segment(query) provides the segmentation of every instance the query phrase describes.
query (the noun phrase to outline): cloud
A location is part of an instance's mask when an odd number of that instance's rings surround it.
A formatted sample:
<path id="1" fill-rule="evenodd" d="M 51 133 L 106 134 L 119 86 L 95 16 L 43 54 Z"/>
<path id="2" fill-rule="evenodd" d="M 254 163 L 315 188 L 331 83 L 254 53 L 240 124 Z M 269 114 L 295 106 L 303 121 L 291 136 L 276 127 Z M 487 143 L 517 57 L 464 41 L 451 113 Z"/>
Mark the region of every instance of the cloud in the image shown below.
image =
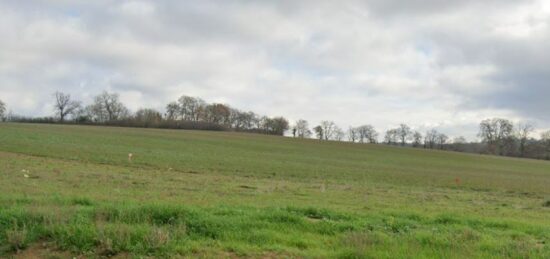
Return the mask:
<path id="1" fill-rule="evenodd" d="M 50 115 L 51 93 L 57 90 L 65 91 L 87 103 L 102 90 L 118 92 L 129 108 L 151 107 L 159 109 L 182 94 L 200 96 L 208 101 L 224 102 L 239 108 L 270 115 L 283 115 L 293 120 L 305 117 L 313 124 L 325 119 L 334 120 L 343 127 L 369 123 L 381 130 L 406 122 L 420 130 L 437 127 L 454 136 L 463 135 L 474 139 L 479 121 L 487 117 L 503 116 L 516 120 L 531 120 L 541 127 L 549 128 L 550 58 L 546 45 L 550 37 L 550 5 L 542 1 L 379 1 L 198 1 L 2 1 L 0 8 L 0 96 L 14 112 L 27 115 Z"/>

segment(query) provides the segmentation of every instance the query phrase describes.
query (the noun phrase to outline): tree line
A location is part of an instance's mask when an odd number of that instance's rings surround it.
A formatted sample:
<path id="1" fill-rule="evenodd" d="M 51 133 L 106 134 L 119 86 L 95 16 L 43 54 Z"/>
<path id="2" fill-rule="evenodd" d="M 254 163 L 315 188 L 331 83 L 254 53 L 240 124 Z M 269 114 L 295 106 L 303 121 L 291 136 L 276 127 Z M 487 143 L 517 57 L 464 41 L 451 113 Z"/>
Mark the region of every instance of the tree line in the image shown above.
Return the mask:
<path id="1" fill-rule="evenodd" d="M 211 130 L 228 130 L 276 135 L 283 135 L 289 128 L 289 121 L 283 117 L 274 117 L 262 116 L 250 111 L 243 111 L 233 108 L 226 104 L 216 103 L 208 103 L 200 98 L 187 96 L 182 96 L 176 100 L 166 105 L 164 114 L 157 110 L 150 108 L 142 108 L 133 113 L 121 102 L 118 94 L 105 91 L 94 97 L 90 104 L 84 106 L 81 101 L 75 100 L 68 94 L 60 92 L 53 93 L 53 101 L 54 115 L 50 117 L 32 118 L 5 114 L 5 105 L 2 101 L 0 110 L 3 118 L 9 117 L 10 121 L 22 122 L 65 123 L 100 125 L 136 127 Z"/>
<path id="2" fill-rule="evenodd" d="M 295 138 L 315 138 L 319 140 L 347 141 L 351 142 L 377 144 L 381 136 L 372 125 L 351 126 L 345 131 L 332 121 L 321 121 L 319 125 L 311 127 L 307 120 L 300 119 L 291 126 L 283 116 L 275 117 L 262 116 L 250 111 L 242 111 L 222 103 L 208 103 L 199 97 L 183 96 L 165 105 L 165 113 L 149 108 L 142 108 L 133 113 L 121 102 L 118 94 L 105 91 L 93 98 L 92 104 L 84 105 L 79 101 L 73 100 L 69 94 L 58 92 L 53 94 L 54 117 L 30 118 L 7 114 L 6 104 L 0 100 L 0 117 L 1 121 L 48 123 L 67 123 L 135 127 L 211 130 L 226 130 L 277 135 L 284 135 L 287 131 Z M 424 133 L 412 129 L 409 125 L 401 124 L 397 127 L 385 131 L 382 144 L 406 146 L 418 148 L 448 150 L 462 152 L 479 153 L 550 160 L 550 130 L 541 133 L 539 139 L 531 137 L 536 130 L 531 124 L 525 123 L 514 124 L 510 119 L 493 118 L 480 121 L 478 136 L 481 142 L 469 142 L 462 136 L 451 139 L 445 134 L 432 129 Z"/>
<path id="3" fill-rule="evenodd" d="M 430 129 L 423 134 L 405 124 L 401 124 L 397 127 L 385 131 L 382 144 L 391 145 L 407 146 L 417 148 L 448 150 L 452 151 L 498 155 L 503 156 L 519 157 L 550 160 L 550 130 L 541 133 L 539 139 L 532 137 L 536 129 L 531 124 L 525 123 L 514 124 L 511 120 L 499 118 L 493 118 L 480 121 L 478 136 L 481 142 L 468 142 L 465 137 L 459 136 L 451 139 L 449 136 L 434 129 Z M 318 125 L 313 127 L 311 131 L 306 120 L 298 120 L 291 129 L 293 137 L 304 138 L 314 137 L 321 140 L 343 141 L 347 135 L 347 141 L 361 143 L 378 143 L 379 134 L 372 125 L 364 125 L 357 127 L 350 126 L 346 132 L 331 121 L 323 121 Z"/>

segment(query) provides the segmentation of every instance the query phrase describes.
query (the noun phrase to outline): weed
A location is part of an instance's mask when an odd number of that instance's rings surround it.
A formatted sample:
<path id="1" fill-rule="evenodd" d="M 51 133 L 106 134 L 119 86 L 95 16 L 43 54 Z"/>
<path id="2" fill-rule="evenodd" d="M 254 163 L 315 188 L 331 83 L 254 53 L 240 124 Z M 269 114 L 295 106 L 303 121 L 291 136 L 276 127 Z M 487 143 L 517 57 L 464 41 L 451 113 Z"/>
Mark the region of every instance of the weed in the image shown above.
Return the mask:
<path id="1" fill-rule="evenodd" d="M 146 240 L 147 246 L 151 249 L 156 250 L 163 247 L 164 246 L 170 241 L 170 236 L 169 232 L 161 228 L 155 227 L 150 231 L 150 232 Z"/>
<path id="2" fill-rule="evenodd" d="M 24 226 L 20 228 L 15 227 L 12 229 L 6 231 L 6 240 L 11 249 L 15 251 L 19 251 L 27 247 L 28 243 L 28 234 L 26 228 Z"/>

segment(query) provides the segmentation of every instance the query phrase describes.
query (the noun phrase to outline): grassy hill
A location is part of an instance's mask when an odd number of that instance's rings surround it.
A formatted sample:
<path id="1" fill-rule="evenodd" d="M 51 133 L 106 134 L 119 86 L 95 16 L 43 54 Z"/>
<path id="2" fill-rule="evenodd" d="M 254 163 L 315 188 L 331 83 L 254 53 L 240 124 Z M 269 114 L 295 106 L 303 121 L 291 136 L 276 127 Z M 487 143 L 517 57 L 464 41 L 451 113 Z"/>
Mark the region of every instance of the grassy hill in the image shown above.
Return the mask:
<path id="1" fill-rule="evenodd" d="M 385 258 L 406 257 L 431 258 L 550 257 L 550 162 L 374 145 L 316 141 L 250 134 L 218 132 L 0 123 L 0 255 L 29 256 L 69 256 L 73 255 L 129 257 L 133 256 L 252 257 L 302 257 Z"/>

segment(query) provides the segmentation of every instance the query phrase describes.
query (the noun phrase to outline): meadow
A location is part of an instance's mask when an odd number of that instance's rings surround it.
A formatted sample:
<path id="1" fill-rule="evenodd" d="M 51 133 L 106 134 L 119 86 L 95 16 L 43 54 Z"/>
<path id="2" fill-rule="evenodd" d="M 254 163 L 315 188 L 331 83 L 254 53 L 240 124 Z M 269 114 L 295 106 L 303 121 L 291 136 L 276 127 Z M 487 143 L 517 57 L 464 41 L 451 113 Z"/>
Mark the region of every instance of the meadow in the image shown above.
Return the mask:
<path id="1" fill-rule="evenodd" d="M 137 257 L 282 258 L 550 258 L 550 162 L 542 161 L 377 145 L 298 139 L 244 133 L 78 126 L 0 123 L 0 257 L 30 258 L 104 257 L 127 258 Z"/>

